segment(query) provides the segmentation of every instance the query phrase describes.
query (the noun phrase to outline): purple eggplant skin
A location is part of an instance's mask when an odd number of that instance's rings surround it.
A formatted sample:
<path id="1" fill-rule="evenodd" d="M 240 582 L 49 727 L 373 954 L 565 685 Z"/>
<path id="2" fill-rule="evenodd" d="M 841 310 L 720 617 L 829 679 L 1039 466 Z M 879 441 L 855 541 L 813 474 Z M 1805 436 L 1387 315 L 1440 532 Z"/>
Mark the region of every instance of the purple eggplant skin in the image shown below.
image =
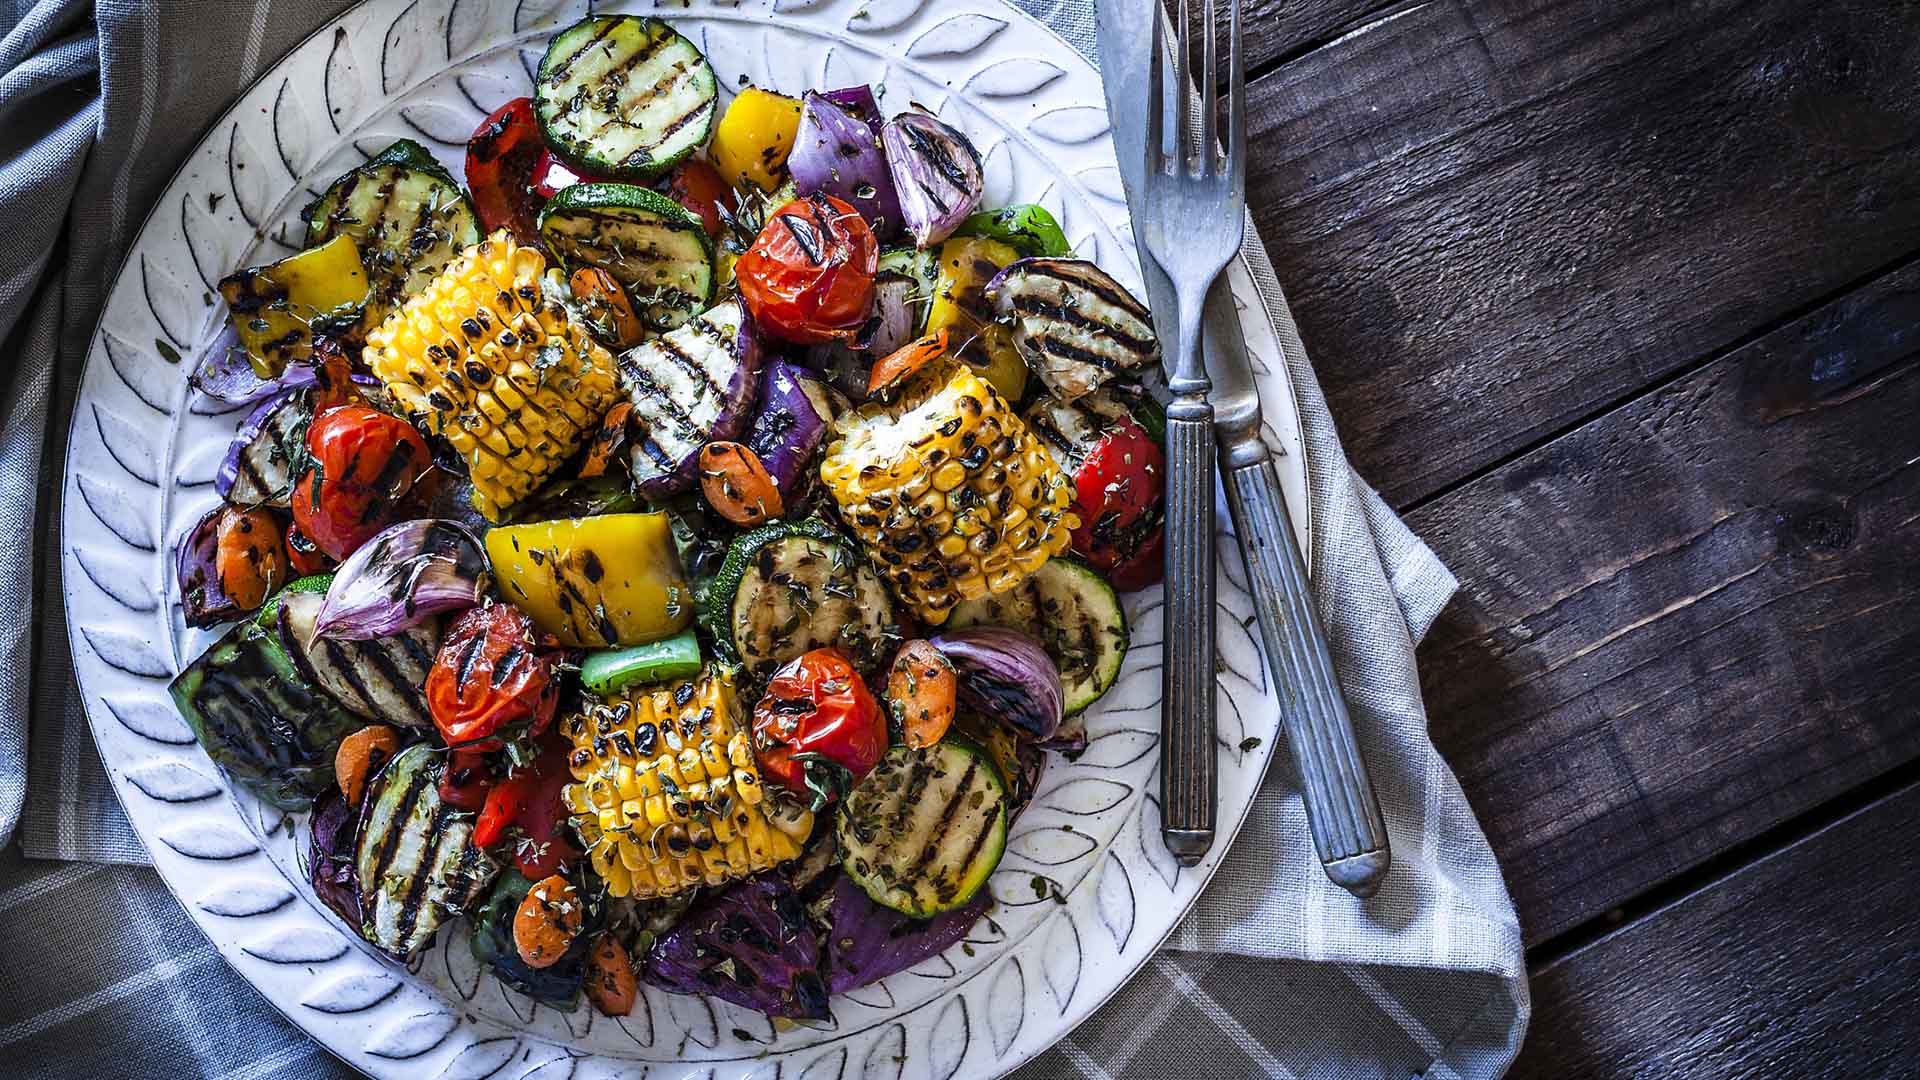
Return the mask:
<path id="1" fill-rule="evenodd" d="M 674 927 L 656 939 L 642 966 L 642 977 L 650 984 L 672 993 L 711 995 L 769 1016 L 830 1021 L 827 981 L 822 970 L 822 947 L 800 898 L 783 874 L 771 872 L 748 878 L 696 903 Z"/>
<path id="2" fill-rule="evenodd" d="M 330 909 L 358 933 L 363 922 L 358 878 L 355 866 L 355 850 L 361 814 L 337 789 L 329 789 L 316 800 L 310 820 L 312 845 L 309 860 L 309 879 L 317 897 Z"/>
<path id="3" fill-rule="evenodd" d="M 830 994 L 844 993 L 907 969 L 937 955 L 963 939 L 993 903 L 990 891 L 983 889 L 967 904 L 927 920 L 916 920 L 875 903 L 857 883 L 842 873 L 834 882 L 829 917 L 830 930 L 826 950 Z"/>
<path id="4" fill-rule="evenodd" d="M 229 503 L 245 509 L 265 505 L 287 507 L 295 478 L 293 472 L 311 417 L 311 403 L 304 387 L 282 391 L 262 402 L 251 412 L 234 436 L 215 476 L 215 491 Z"/>
<path id="5" fill-rule="evenodd" d="M 985 189 L 982 158 L 965 135 L 926 112 L 915 109 L 896 115 L 883 129 L 882 142 L 898 198 L 903 224 L 919 248 L 925 249 L 949 237 L 981 202 Z"/>
<path id="6" fill-rule="evenodd" d="M 824 386 L 810 370 L 778 357 L 763 368 L 760 392 L 760 410 L 745 442 L 767 469 L 784 499 L 795 495 L 815 452 L 823 440 L 833 417 Z"/>
<path id="7" fill-rule="evenodd" d="M 224 592 L 217 569 L 218 525 L 225 506 L 216 504 L 181 539 L 177 553 L 178 582 L 186 624 L 193 627 L 206 628 L 237 620 L 247 613 Z"/>
<path id="8" fill-rule="evenodd" d="M 861 214 L 878 240 L 885 242 L 899 233 L 902 225 L 900 202 L 880 137 L 865 120 L 821 93 L 809 91 L 804 95 L 799 124 L 788 160 L 789 169 L 800 196 L 824 193 L 850 204 Z"/>
<path id="9" fill-rule="evenodd" d="M 1064 693 L 1057 666 L 1035 639 L 1012 629 L 985 626 L 944 632 L 929 639 L 951 662 L 957 675 L 960 704 L 1012 728 L 1022 738 L 1044 743 L 1057 735 L 1064 716 Z"/>

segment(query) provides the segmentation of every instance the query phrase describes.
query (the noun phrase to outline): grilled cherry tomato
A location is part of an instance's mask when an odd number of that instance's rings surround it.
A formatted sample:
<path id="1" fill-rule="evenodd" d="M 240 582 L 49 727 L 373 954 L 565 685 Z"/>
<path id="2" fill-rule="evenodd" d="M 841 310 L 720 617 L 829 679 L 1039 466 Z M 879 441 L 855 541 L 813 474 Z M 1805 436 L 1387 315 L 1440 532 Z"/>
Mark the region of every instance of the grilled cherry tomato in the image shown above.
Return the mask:
<path id="1" fill-rule="evenodd" d="M 494 782 L 485 753 L 479 750 L 455 748 L 449 752 L 446 767 L 437 788 L 443 802 L 460 810 L 477 811 L 483 807 Z"/>
<path id="2" fill-rule="evenodd" d="M 540 242 L 537 217 L 545 197 L 535 195 L 531 184 L 545 151 L 530 96 L 512 99 L 486 118 L 469 138 L 464 172 L 485 233 L 507 227 L 519 242 L 538 246 Z"/>
<path id="3" fill-rule="evenodd" d="M 553 675 L 553 658 L 538 651 L 543 644 L 530 617 L 512 604 L 500 603 L 468 610 L 452 623 L 438 652 L 425 684 L 429 708 L 441 737 L 451 748 L 498 749 L 500 736 L 522 726 L 534 737 L 546 730 L 553 717 L 559 686 Z"/>
<path id="4" fill-rule="evenodd" d="M 300 531 L 297 525 L 289 524 L 284 536 L 293 576 L 302 577 L 322 573 L 336 566 L 336 562 L 319 549 L 313 541 Z"/>
<path id="5" fill-rule="evenodd" d="M 813 649 L 781 667 L 769 682 L 766 695 L 755 709 L 752 728 L 755 757 L 762 772 L 797 794 L 812 796 L 816 810 L 838 796 L 878 764 L 888 746 L 888 729 L 879 705 L 847 658 L 834 648 Z"/>
<path id="6" fill-rule="evenodd" d="M 775 212 L 735 267 L 741 293 L 758 326 L 779 338 L 804 345 L 851 338 L 870 314 L 877 264 L 877 243 L 868 225 L 850 205 L 829 195 L 817 194 L 788 203 Z"/>
<path id="7" fill-rule="evenodd" d="M 430 454 L 422 436 L 407 422 L 361 405 L 341 405 L 319 414 L 310 424 L 307 441 L 312 466 L 297 480 L 291 502 L 296 526 L 328 557 L 341 561 L 398 517 L 403 499 L 421 475 L 431 467 Z"/>
<path id="8" fill-rule="evenodd" d="M 561 796 L 562 788 L 573 781 L 568 765 L 569 743 L 551 729 L 539 741 L 540 753 L 533 763 L 520 767 L 494 785 L 477 820 L 473 840 L 483 848 L 491 848 L 507 840 L 517 830 L 512 858 L 520 873 L 534 881 L 565 871 L 567 864 L 581 856 L 563 827 L 570 814 Z"/>
<path id="9" fill-rule="evenodd" d="M 1072 508 L 1082 524 L 1072 534 L 1073 549 L 1122 590 L 1137 589 L 1158 580 L 1161 573 L 1161 538 L 1164 515 L 1165 468 L 1162 450 L 1138 423 L 1122 418 L 1091 448 L 1074 478 L 1076 495 Z"/>
<path id="10" fill-rule="evenodd" d="M 217 527 L 215 569 L 220 588 L 237 608 L 246 611 L 258 609 L 273 592 L 290 580 L 289 561 L 277 520 L 265 509 L 245 510 L 228 507 L 222 511 Z"/>
<path id="11" fill-rule="evenodd" d="M 534 196 L 543 202 L 562 190 L 580 183 L 597 182 L 602 178 L 586 176 L 578 173 L 553 155 L 543 146 L 531 175 L 529 186 Z"/>
<path id="12" fill-rule="evenodd" d="M 699 159 L 689 159 L 672 170 L 665 179 L 663 192 L 700 218 L 709 236 L 718 237 L 723 227 L 721 207 L 731 213 L 736 207 L 736 194 L 711 164 Z"/>

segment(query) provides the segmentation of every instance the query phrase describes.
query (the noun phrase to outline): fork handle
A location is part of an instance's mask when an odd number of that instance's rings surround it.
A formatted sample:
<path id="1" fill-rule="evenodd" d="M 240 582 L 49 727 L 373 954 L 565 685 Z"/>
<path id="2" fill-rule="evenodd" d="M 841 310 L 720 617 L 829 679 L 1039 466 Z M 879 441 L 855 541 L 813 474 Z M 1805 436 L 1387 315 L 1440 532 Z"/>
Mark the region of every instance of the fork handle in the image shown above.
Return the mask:
<path id="1" fill-rule="evenodd" d="M 1274 681 L 1281 697 L 1281 722 L 1298 769 L 1313 843 L 1324 870 L 1335 883 L 1362 898 L 1375 893 L 1392 859 L 1385 826 L 1357 741 L 1308 583 L 1306 572 L 1277 475 L 1262 445 L 1256 454 L 1230 439 L 1227 496 L 1246 563 L 1250 590 Z"/>
<path id="2" fill-rule="evenodd" d="M 1168 481 L 1164 540 L 1166 613 L 1163 648 L 1162 769 L 1163 838 L 1169 850 L 1185 865 L 1195 865 L 1213 845 L 1217 814 L 1215 682 L 1214 490 L 1216 474 L 1213 411 L 1203 392 L 1178 394 L 1167 410 Z"/>

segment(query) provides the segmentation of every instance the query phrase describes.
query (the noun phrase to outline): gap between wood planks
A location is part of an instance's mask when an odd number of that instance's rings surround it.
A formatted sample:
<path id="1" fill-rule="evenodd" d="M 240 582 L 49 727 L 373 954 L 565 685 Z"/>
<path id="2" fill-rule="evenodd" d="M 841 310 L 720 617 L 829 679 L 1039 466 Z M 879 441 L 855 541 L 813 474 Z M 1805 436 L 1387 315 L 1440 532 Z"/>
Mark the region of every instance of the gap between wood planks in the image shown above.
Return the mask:
<path id="1" fill-rule="evenodd" d="M 1650 384 L 1621 395 L 1446 484 L 1424 495 L 1394 507 L 1403 518 L 1452 494 L 1631 403 L 1661 391 L 1741 349 L 1871 284 L 1920 262 L 1920 249 L 1913 250 L 1828 292 L 1768 320 L 1719 347 L 1685 363 Z"/>

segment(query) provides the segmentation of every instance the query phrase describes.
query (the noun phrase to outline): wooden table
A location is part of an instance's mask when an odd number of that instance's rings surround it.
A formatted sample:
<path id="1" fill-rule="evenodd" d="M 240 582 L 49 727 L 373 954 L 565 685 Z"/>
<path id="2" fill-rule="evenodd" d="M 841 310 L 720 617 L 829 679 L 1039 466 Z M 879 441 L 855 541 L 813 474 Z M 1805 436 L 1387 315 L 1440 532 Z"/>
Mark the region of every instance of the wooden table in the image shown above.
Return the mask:
<path id="1" fill-rule="evenodd" d="M 1920 1020 L 1920 332 L 1920 3 L 1804 0 L 1451 0 L 1383 5 L 1372 0 L 1254 0 L 1250 19 L 1251 201 L 1354 462 L 1458 573 L 1463 588 L 1419 653 L 1434 739 L 1458 772 L 1506 872 L 1531 951 L 1535 1020 L 1514 1077 L 1885 1077 L 1920 1074 L 1913 1051 Z"/>

